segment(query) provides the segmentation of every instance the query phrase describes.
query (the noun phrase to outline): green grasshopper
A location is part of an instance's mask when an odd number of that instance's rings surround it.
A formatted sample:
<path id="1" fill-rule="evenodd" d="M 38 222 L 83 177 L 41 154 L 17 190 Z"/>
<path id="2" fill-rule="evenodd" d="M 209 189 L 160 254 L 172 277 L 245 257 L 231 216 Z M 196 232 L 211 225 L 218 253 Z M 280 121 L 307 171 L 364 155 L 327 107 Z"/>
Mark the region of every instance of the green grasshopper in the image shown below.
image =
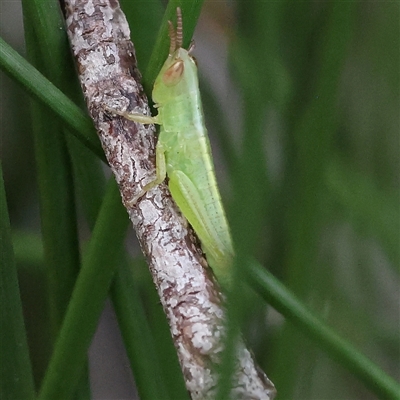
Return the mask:
<path id="1" fill-rule="evenodd" d="M 192 226 L 199 238 L 208 261 L 222 286 L 229 288 L 231 277 L 229 268 L 234 254 L 230 232 L 217 184 L 207 131 L 205 126 L 198 82 L 197 66 L 190 53 L 193 48 L 192 44 L 188 50 L 182 48 L 182 17 L 180 8 L 177 8 L 177 30 L 169 20 L 170 49 L 168 57 L 155 81 L 152 96 L 159 115 L 152 117 L 140 114 L 124 113 L 117 113 L 130 120 L 146 124 L 154 123 L 160 125 L 160 132 L 156 148 L 156 179 L 144 186 L 140 194 L 133 199 L 133 204 L 149 190 L 164 181 L 167 174 L 169 179 L 169 188 L 173 198 L 180 210 Z"/>

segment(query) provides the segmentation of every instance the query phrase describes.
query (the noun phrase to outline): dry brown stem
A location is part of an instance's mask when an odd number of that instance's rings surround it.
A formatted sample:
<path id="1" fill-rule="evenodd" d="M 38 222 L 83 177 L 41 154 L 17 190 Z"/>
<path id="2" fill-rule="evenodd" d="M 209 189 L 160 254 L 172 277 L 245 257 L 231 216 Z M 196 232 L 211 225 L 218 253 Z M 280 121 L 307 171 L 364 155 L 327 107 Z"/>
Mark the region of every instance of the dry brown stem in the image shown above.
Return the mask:
<path id="1" fill-rule="evenodd" d="M 212 366 L 219 362 L 223 347 L 224 311 L 218 287 L 204 266 L 205 262 L 196 240 L 173 202 L 165 185 L 160 185 L 150 191 L 132 207 L 130 201 L 144 185 L 154 178 L 154 126 L 134 123 L 105 110 L 109 108 L 149 115 L 149 109 L 140 81 L 141 77 L 136 65 L 135 53 L 126 19 L 116 0 L 66 0 L 68 34 L 78 67 L 81 85 L 90 114 L 93 119 L 110 166 L 119 185 L 122 199 L 127 209 L 143 251 L 146 257 L 165 312 L 168 318 L 171 332 L 179 357 L 187 388 L 193 399 L 206 399 L 215 397 L 214 391 L 218 378 Z M 256 399 L 268 399 L 273 397 L 274 387 L 265 375 L 256 368 L 252 356 L 240 340 L 237 347 L 237 370 L 235 374 L 231 398 Z"/>

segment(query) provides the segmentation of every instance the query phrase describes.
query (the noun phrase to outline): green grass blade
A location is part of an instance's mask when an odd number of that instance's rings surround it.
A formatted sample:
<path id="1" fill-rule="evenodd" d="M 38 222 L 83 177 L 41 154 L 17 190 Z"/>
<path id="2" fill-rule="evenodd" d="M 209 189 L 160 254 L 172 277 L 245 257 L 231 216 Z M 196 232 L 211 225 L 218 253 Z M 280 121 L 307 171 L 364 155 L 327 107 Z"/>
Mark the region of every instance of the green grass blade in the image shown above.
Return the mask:
<path id="1" fill-rule="evenodd" d="M 94 130 L 92 120 L 80 109 L 34 67 L 14 50 L 0 37 L 0 66 L 7 74 L 21 85 L 35 98 L 44 104 L 53 111 L 66 123 L 72 128 L 72 133 L 99 157 L 104 160 L 104 153 Z"/>
<path id="2" fill-rule="evenodd" d="M 245 316 L 246 293 L 241 286 L 243 263 L 244 258 L 258 250 L 258 244 L 263 237 L 263 231 L 269 207 L 270 180 L 268 174 L 265 147 L 265 130 L 267 105 L 282 102 L 282 99 L 276 99 L 283 86 L 271 69 L 276 65 L 281 65 L 281 61 L 274 38 L 277 34 L 276 27 L 272 25 L 276 14 L 280 12 L 282 2 L 253 2 L 250 7 L 248 2 L 238 1 L 236 10 L 239 30 L 233 38 L 230 50 L 230 58 L 234 78 L 237 82 L 242 102 L 243 129 L 241 133 L 240 154 L 232 176 L 234 194 L 230 212 L 232 233 L 235 245 L 236 259 L 234 269 L 236 285 L 228 295 L 227 306 L 228 324 L 226 346 L 222 361 L 218 399 L 222 400 L 228 397 L 235 364 L 234 344 L 239 334 L 239 327 Z M 254 43 L 262 43 L 262 46 L 255 46 Z"/>
<path id="3" fill-rule="evenodd" d="M 1 306 L 0 319 L 0 330 L 1 334 L 0 347 L 0 398 L 6 400 L 22 399 L 31 400 L 35 399 L 35 392 L 32 371 L 30 361 L 19 290 L 17 274 L 12 246 L 10 226 L 2 170 L 0 163 L 0 302 Z"/>
<path id="4" fill-rule="evenodd" d="M 200 89 L 203 102 L 204 112 L 207 121 L 209 121 L 209 126 L 213 128 L 213 133 L 216 133 L 216 140 L 219 144 L 219 148 L 223 157 L 229 173 L 231 174 L 240 167 L 239 160 L 231 135 L 228 129 L 228 124 L 224 117 L 224 114 L 221 106 L 218 102 L 212 91 L 212 88 L 208 86 L 206 81 L 200 79 Z"/>
<path id="5" fill-rule="evenodd" d="M 290 172 L 294 168 L 292 180 L 296 179 L 296 183 L 288 182 L 292 189 L 288 194 L 290 203 L 288 214 L 290 231 L 289 235 L 292 242 L 288 250 L 287 265 L 290 284 L 302 291 L 306 291 L 311 283 L 308 274 L 304 273 L 312 263 L 315 253 L 315 244 L 318 233 L 318 222 L 321 217 L 318 212 L 321 208 L 318 203 L 319 197 L 315 194 L 324 191 L 324 173 L 326 161 L 332 149 L 332 138 L 337 127 L 335 120 L 335 106 L 337 101 L 338 83 L 351 36 L 352 21 L 356 3 L 350 2 L 345 4 L 340 2 L 332 2 L 328 8 L 329 22 L 321 35 L 320 40 L 321 44 L 317 77 L 314 90 L 310 95 L 310 99 L 299 119 L 293 133 L 297 156 L 292 158 Z M 297 271 L 301 271 L 303 277 L 299 279 Z"/>
<path id="6" fill-rule="evenodd" d="M 390 399 L 399 399 L 400 385 L 375 364 L 348 342 L 337 334 L 320 319 L 313 314 L 302 302 L 270 273 L 255 262 L 248 262 L 246 270 L 247 278 L 251 286 L 269 303 L 278 311 L 282 314 L 299 329 L 303 331 L 311 338 L 333 358 L 346 368 L 368 387 L 374 393 L 381 398 Z"/>
<path id="7" fill-rule="evenodd" d="M 318 44 L 314 48 L 314 69 L 308 67 L 311 72 L 305 73 L 309 80 L 301 95 L 301 101 L 296 98 L 296 109 L 288 111 L 296 116 L 291 120 L 293 130 L 285 170 L 288 175 L 283 192 L 284 204 L 279 206 L 284 210 L 285 243 L 284 252 L 281 256 L 287 285 L 301 298 L 308 296 L 313 287 L 317 286 L 320 276 L 314 271 L 321 225 L 324 215 L 323 194 L 325 190 L 324 173 L 329 155 L 334 153 L 333 140 L 337 128 L 336 107 L 338 99 L 340 77 L 352 35 L 353 18 L 357 2 L 337 2 L 326 3 L 324 10 L 326 23 L 318 31 L 318 40 L 314 39 L 316 33 L 310 33 L 310 40 L 316 40 Z M 298 373 L 301 352 L 306 352 L 307 356 L 302 368 L 314 368 L 316 355 L 310 347 L 306 347 L 306 343 L 298 344 L 297 333 L 290 325 L 285 325 L 277 351 L 282 354 L 290 354 L 290 364 L 284 356 L 274 364 L 277 387 L 281 387 L 281 396 L 290 398 L 294 396 L 295 381 Z M 305 380 L 303 386 L 308 386 Z"/>
<path id="8" fill-rule="evenodd" d="M 49 309 L 48 319 L 43 327 L 41 347 L 46 355 L 50 353 L 58 330 L 73 286 L 79 263 L 79 252 L 77 252 L 76 237 L 75 214 L 71 219 L 71 213 L 74 214 L 74 207 L 71 195 L 71 181 L 66 161 L 66 152 L 62 142 L 60 142 L 61 136 L 55 136 L 54 133 L 61 129 L 57 121 L 51 118 L 47 118 L 46 109 L 32 101 L 31 108 L 32 130 L 34 135 L 37 176 L 39 188 L 39 201 L 41 209 L 41 224 L 45 258 L 44 263 L 47 301 L 46 305 Z M 25 34 L 28 51 L 31 57 L 36 57 L 35 51 L 30 48 L 31 40 L 29 36 L 29 26 L 26 26 Z M 42 368 L 35 370 L 35 379 L 38 386 L 42 378 Z M 42 360 L 41 364 L 46 364 L 48 360 Z M 57 275 L 58 267 L 61 273 Z M 57 168 L 60 168 L 59 174 Z"/>
<path id="9" fill-rule="evenodd" d="M 74 192 L 69 160 L 65 143 L 61 133 L 62 127 L 58 119 L 53 115 L 49 116 L 46 108 L 33 102 L 31 107 L 32 113 L 32 120 L 39 187 L 42 231 L 45 255 L 45 261 L 49 282 L 51 319 L 50 324 L 54 336 L 56 336 L 71 294 L 80 262 L 75 209 Z M 36 46 L 36 38 L 34 34 L 32 25 L 29 20 L 25 20 L 25 38 L 28 56 L 38 65 L 44 64 Z"/>
<path id="10" fill-rule="evenodd" d="M 53 328 L 53 336 L 57 335 L 69 301 L 80 263 L 79 239 L 76 224 L 75 197 L 69 146 L 64 138 L 62 121 L 53 114 L 44 120 L 38 112 L 33 115 L 33 119 L 40 125 L 35 131 L 35 146 L 39 180 L 41 192 L 41 214 L 46 261 L 46 265 L 48 270 L 51 318 L 50 324 Z M 39 0 L 29 1 L 23 0 L 23 10 L 25 18 L 25 29 L 28 54 L 36 66 L 58 87 L 67 91 L 73 87 L 68 71 L 75 73 L 70 55 L 67 37 L 65 30 L 61 28 L 64 24 L 58 1 L 43 1 Z M 75 399 L 84 399 L 90 396 L 87 365 L 81 377 L 80 383 L 75 395 Z M 42 43 L 43 47 L 38 47 L 36 43 Z M 63 69 L 58 67 L 64 65 Z"/>
<path id="11" fill-rule="evenodd" d="M 105 198 L 90 241 L 84 255 L 82 266 L 56 345 L 39 395 L 40 400 L 60 398 L 67 399 L 71 397 L 80 377 L 86 356 L 86 352 L 96 328 L 117 264 L 116 260 L 121 251 L 128 224 L 126 213 L 117 195 L 118 189 L 116 182 L 112 179 L 109 183 L 110 187 Z"/>
<path id="12" fill-rule="evenodd" d="M 12 233 L 12 238 L 14 250 L 15 258 L 17 263 L 26 264 L 31 264 L 40 267 L 43 265 L 43 246 L 41 238 L 37 235 L 32 233 L 28 233 L 23 231 L 18 231 L 14 230 Z"/>
<path id="13" fill-rule="evenodd" d="M 400 248 L 399 244 L 400 222 L 400 212 L 398 195 L 391 192 L 386 193 L 369 177 L 355 171 L 349 166 L 339 160 L 333 160 L 327 169 L 326 174 L 327 185 L 332 195 L 338 202 L 341 206 L 344 214 L 353 224 L 362 235 L 367 235 L 376 236 L 384 248 L 392 261 L 392 265 L 399 271 L 400 267 Z"/>

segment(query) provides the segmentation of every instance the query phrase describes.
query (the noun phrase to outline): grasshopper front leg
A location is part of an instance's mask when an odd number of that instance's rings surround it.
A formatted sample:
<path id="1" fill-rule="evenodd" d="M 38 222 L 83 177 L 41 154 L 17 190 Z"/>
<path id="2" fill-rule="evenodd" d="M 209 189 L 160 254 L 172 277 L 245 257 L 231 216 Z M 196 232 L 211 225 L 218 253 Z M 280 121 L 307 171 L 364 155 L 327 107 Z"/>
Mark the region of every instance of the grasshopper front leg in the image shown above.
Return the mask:
<path id="1" fill-rule="evenodd" d="M 139 194 L 129 201 L 129 206 L 134 206 L 140 198 L 144 196 L 147 192 L 164 181 L 166 177 L 166 171 L 165 150 L 161 143 L 162 142 L 158 142 L 156 148 L 156 178 L 145 185 L 141 190 Z M 160 124 L 158 116 L 148 116 L 143 114 L 123 112 L 113 109 L 108 110 L 127 119 L 131 121 L 136 122 L 143 124 Z"/>
<path id="2" fill-rule="evenodd" d="M 161 124 L 159 121 L 158 116 L 150 116 L 138 113 L 123 112 L 115 109 L 107 108 L 107 110 L 113 113 L 121 116 L 131 121 L 136 122 L 143 124 Z"/>
<path id="3" fill-rule="evenodd" d="M 137 201 L 143 196 L 150 190 L 164 181 L 166 177 L 166 168 L 165 151 L 162 145 L 159 142 L 156 147 L 156 178 L 145 185 L 141 190 L 139 194 L 134 197 L 130 202 L 129 200 L 129 205 L 132 206 L 136 205 Z"/>

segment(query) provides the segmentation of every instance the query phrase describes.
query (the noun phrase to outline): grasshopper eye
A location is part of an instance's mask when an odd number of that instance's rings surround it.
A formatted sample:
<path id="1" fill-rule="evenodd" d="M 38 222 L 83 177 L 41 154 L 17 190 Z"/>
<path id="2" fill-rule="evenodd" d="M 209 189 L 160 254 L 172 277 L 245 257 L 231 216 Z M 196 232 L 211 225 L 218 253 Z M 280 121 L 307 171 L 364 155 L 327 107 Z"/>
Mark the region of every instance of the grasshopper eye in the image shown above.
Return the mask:
<path id="1" fill-rule="evenodd" d="M 173 64 L 165 71 L 162 79 L 166 86 L 173 86 L 177 84 L 180 81 L 184 71 L 184 64 L 183 60 L 178 60 Z"/>

